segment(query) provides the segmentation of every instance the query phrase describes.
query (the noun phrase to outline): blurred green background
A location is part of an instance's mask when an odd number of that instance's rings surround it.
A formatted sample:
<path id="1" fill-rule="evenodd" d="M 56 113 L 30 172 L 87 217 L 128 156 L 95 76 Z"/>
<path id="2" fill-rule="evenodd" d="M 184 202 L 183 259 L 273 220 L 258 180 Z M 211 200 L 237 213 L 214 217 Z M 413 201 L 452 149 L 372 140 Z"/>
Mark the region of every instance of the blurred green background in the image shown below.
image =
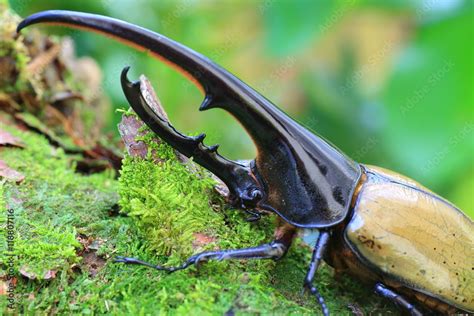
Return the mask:
<path id="1" fill-rule="evenodd" d="M 207 1 L 97 0 L 85 1 L 41 0 L 10 0 L 11 5 L 22 17 L 45 9 L 67 9 L 103 14 L 128 21 L 164 34 L 206 55 L 235 74 L 282 108 L 293 117 L 329 140 L 359 162 L 381 166 L 407 175 L 447 198 L 474 217 L 474 123 L 473 64 L 474 0 L 434 0 L 418 1 L 402 0 L 292 1 L 288 0 L 240 1 Z M 221 143 L 220 152 L 233 159 L 250 159 L 256 154 L 252 142 L 237 122 L 221 109 L 197 112 L 202 98 L 198 89 L 175 71 L 146 55 L 98 35 L 56 27 L 41 28 L 49 33 L 71 36 L 75 42 L 78 55 L 95 57 L 103 70 L 103 87 L 115 108 L 128 108 L 119 83 L 120 70 L 126 65 L 132 66 L 131 79 L 143 73 L 152 81 L 176 128 L 188 133 L 207 132 L 207 145 Z M 110 112 L 109 130 L 114 133 L 121 114 Z"/>

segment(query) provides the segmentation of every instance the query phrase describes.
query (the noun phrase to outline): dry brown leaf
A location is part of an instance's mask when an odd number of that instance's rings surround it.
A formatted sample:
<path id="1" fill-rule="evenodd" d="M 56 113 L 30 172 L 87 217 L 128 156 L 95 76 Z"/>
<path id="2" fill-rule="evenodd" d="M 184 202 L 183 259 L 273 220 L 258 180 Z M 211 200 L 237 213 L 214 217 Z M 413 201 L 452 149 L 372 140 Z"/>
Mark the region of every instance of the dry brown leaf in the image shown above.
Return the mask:
<path id="1" fill-rule="evenodd" d="M 27 266 L 22 266 L 19 271 L 21 275 L 22 275 L 27 278 L 31 280 L 33 280 L 37 278 L 36 274 L 33 273 L 27 270 L 30 268 Z"/>
<path id="2" fill-rule="evenodd" d="M 43 275 L 43 279 L 46 280 L 50 280 L 55 278 L 57 273 L 57 271 L 53 270 L 49 270 Z"/>
<path id="3" fill-rule="evenodd" d="M 23 174 L 15 170 L 10 168 L 4 161 L 0 160 L 0 178 L 4 178 L 7 180 L 14 181 L 17 183 L 19 183 L 23 181 L 25 177 Z"/>
<path id="4" fill-rule="evenodd" d="M 192 243 L 192 246 L 194 250 L 196 250 L 211 243 L 213 243 L 217 241 L 217 239 L 208 235 L 201 233 L 194 233 L 193 235 L 194 239 Z"/>
<path id="5" fill-rule="evenodd" d="M 38 276 L 34 273 L 30 271 L 29 272 L 29 267 L 25 265 L 26 266 L 22 266 L 19 271 L 21 275 L 31 280 L 34 280 L 38 278 Z M 57 274 L 57 271 L 55 270 L 49 270 L 45 272 L 42 278 L 44 280 L 50 280 L 55 278 Z"/>
<path id="6" fill-rule="evenodd" d="M 8 287 L 7 283 L 3 281 L 0 280 L 0 296 L 2 296 L 6 295 Z"/>
<path id="7" fill-rule="evenodd" d="M 1 129 L 0 130 L 0 146 L 8 145 L 11 146 L 20 147 L 24 147 L 24 145 L 20 139 L 12 135 L 8 132 Z"/>

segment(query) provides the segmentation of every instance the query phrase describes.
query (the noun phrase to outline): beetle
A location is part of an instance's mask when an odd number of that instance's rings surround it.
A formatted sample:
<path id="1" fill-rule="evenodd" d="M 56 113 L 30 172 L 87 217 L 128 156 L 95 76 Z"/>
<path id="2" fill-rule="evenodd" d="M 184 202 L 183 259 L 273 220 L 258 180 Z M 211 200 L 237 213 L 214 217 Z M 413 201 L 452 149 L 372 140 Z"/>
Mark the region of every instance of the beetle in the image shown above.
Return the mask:
<path id="1" fill-rule="evenodd" d="M 122 21 L 103 16 L 79 12 L 54 10 L 36 13 L 22 21 L 18 27 L 17 32 L 30 25 L 40 23 L 59 24 L 103 33 L 149 53 L 171 64 L 195 82 L 205 95 L 200 111 L 218 107 L 230 112 L 243 126 L 254 142 L 258 152 L 256 158 L 248 163 L 226 159 L 217 152 L 217 146 L 203 145 L 204 133 L 194 137 L 186 136 L 173 127 L 168 120 L 152 109 L 139 81 L 130 83 L 127 76 L 128 67 L 123 70 L 121 77 L 122 88 L 131 107 L 150 129 L 174 148 L 220 178 L 229 188 L 231 204 L 251 214 L 256 221 L 262 213 L 270 212 L 278 215 L 279 223 L 272 242 L 250 248 L 201 252 L 187 259 L 180 267 L 166 267 L 152 264 L 133 258 L 117 257 L 116 262 L 144 265 L 160 270 L 175 272 L 208 260 L 253 259 L 280 259 L 287 252 L 298 229 L 317 229 L 319 233 L 303 286 L 317 298 L 324 315 L 329 315 L 328 309 L 313 280 L 323 259 L 338 272 L 345 272 L 373 284 L 375 292 L 389 299 L 412 315 L 421 315 L 422 309 L 444 313 L 466 312 L 474 314 L 474 222 L 452 204 L 413 180 L 388 170 L 355 162 L 327 141 L 296 122 L 268 100 L 236 77 L 204 56 L 162 35 Z"/>

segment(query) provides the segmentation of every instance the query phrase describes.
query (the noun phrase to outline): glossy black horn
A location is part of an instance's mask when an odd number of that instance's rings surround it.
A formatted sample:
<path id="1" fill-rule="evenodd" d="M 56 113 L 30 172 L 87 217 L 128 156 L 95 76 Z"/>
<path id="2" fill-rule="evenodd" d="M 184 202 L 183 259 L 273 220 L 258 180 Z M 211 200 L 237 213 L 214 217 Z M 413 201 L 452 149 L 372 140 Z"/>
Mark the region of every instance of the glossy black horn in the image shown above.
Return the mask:
<path id="1" fill-rule="evenodd" d="M 272 131 L 272 127 L 280 124 L 281 120 L 293 121 L 266 99 L 246 84 L 224 69 L 216 64 L 206 57 L 162 35 L 120 20 L 93 14 L 59 10 L 54 10 L 36 13 L 22 21 L 17 28 L 18 32 L 29 25 L 41 23 L 59 24 L 79 28 L 83 28 L 111 36 L 121 41 L 150 52 L 151 54 L 168 62 L 198 83 L 205 93 L 205 97 L 199 109 L 204 110 L 216 107 L 222 108 L 233 114 L 247 130 L 258 147 L 273 143 L 274 137 L 278 136 L 279 131 Z"/>

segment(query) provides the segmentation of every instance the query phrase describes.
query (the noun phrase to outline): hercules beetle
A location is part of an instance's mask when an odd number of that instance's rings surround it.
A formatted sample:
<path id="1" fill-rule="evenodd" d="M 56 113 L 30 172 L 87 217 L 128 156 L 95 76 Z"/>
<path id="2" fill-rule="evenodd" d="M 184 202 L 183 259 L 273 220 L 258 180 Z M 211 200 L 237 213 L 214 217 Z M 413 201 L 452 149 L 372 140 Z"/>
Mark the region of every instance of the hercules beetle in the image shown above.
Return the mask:
<path id="1" fill-rule="evenodd" d="M 251 136 L 258 150 L 257 157 L 248 164 L 228 160 L 217 153 L 217 146 L 208 147 L 203 144 L 204 134 L 194 137 L 185 136 L 174 128 L 167 120 L 152 110 L 140 89 L 140 82 L 130 82 L 127 78 L 128 67 L 122 72 L 121 81 L 126 98 L 135 112 L 156 134 L 176 149 L 216 175 L 228 186 L 234 205 L 258 217 L 261 212 L 277 213 L 280 224 L 276 230 L 274 242 L 250 248 L 204 252 L 193 256 L 179 267 L 161 267 L 132 258 L 118 257 L 117 262 L 144 265 L 171 272 L 186 268 L 201 261 L 232 259 L 279 259 L 287 252 L 298 228 L 319 229 L 319 234 L 303 286 L 315 295 L 325 315 L 330 313 L 313 282 L 317 269 L 323 259 L 338 272 L 347 272 L 374 285 L 375 292 L 389 299 L 413 315 L 421 315 L 420 310 L 408 301 L 413 300 L 428 310 L 445 313 L 474 312 L 474 223 L 456 207 L 411 179 L 381 168 L 359 164 L 349 158 L 327 141 L 298 124 L 264 97 L 230 73 L 202 55 L 164 36 L 122 21 L 98 15 L 66 11 L 45 11 L 30 16 L 18 25 L 18 31 L 27 26 L 38 23 L 51 23 L 86 29 L 106 34 L 146 51 L 170 63 L 195 81 L 205 94 L 200 110 L 220 107 L 231 113 L 244 127 Z"/>

